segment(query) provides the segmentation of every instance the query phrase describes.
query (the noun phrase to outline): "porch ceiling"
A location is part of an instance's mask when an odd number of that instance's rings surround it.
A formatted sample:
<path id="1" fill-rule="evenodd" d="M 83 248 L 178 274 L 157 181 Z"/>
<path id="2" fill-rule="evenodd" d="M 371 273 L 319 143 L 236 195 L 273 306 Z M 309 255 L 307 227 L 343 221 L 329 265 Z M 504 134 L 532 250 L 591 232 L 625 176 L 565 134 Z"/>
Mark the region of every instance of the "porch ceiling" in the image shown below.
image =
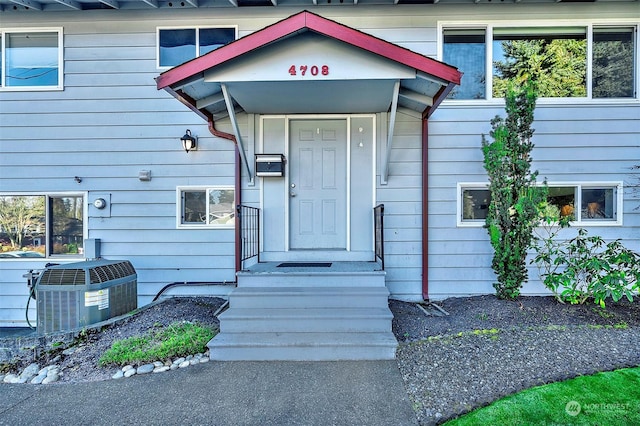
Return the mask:
<path id="1" fill-rule="evenodd" d="M 460 83 L 461 74 L 456 68 L 306 11 L 297 14 L 161 74 L 156 80 L 158 89 L 165 89 L 204 118 L 216 120 L 229 115 L 223 85 L 231 98 L 235 112 L 271 114 L 327 113 L 371 113 L 388 111 L 394 99 L 394 84 L 399 81 L 398 106 L 429 115 L 455 85 Z"/>

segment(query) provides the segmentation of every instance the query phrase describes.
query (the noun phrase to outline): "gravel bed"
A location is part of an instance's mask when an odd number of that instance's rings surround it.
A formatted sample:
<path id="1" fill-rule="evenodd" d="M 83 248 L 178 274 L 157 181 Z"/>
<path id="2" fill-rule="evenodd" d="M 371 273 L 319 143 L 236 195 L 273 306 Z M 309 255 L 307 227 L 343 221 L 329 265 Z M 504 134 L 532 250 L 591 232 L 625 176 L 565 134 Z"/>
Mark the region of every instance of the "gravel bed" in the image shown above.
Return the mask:
<path id="1" fill-rule="evenodd" d="M 471 298 L 449 299 L 437 304 L 450 315 L 444 316 L 428 316 L 414 304 L 394 301 L 390 304 L 395 316 L 394 331 L 401 344 L 397 352 L 397 361 L 410 399 L 421 425 L 438 424 L 526 388 L 597 372 L 640 365 L 640 302 L 610 305 L 605 312 L 591 306 L 560 305 L 552 297 L 537 297 L 523 298 L 517 302 L 501 301 L 491 295 Z M 433 313 L 440 312 L 432 308 L 424 310 Z"/>
<path id="2" fill-rule="evenodd" d="M 214 314 L 225 302 L 222 298 L 204 297 L 190 297 L 188 298 L 171 298 L 150 306 L 144 307 L 134 315 L 122 319 L 111 325 L 105 327 L 100 330 L 90 329 L 80 335 L 70 348 L 64 347 L 44 353 L 37 361 L 40 367 L 51 363 L 59 365 L 61 373 L 59 377 L 59 382 L 81 382 L 107 380 L 117 371 L 118 367 L 98 367 L 98 360 L 105 351 L 110 348 L 114 341 L 142 335 L 162 326 L 167 326 L 177 321 L 189 321 L 218 328 L 219 322 Z M 24 367 L 35 360 L 25 359 L 20 361 L 18 365 Z"/>
<path id="3" fill-rule="evenodd" d="M 436 306 L 390 300 L 390 308 L 394 314 L 393 331 L 400 344 L 397 353 L 397 362 L 419 422 L 423 425 L 438 424 L 525 388 L 582 375 L 624 367 L 640 365 L 640 301 L 608 304 L 606 312 L 592 305 L 562 305 L 550 297 L 524 297 L 515 302 L 501 301 L 492 295 L 464 298 L 453 298 L 438 302 Z M 61 371 L 60 382 L 81 382 L 111 379 L 115 368 L 96 367 L 98 359 L 114 341 L 141 334 L 176 321 L 191 321 L 218 327 L 218 321 L 215 314 L 225 301 L 219 298 L 196 297 L 167 299 L 102 329 L 89 331 L 80 336 L 65 353 L 63 347 L 46 353 L 37 361 L 42 366 L 56 358 Z M 25 366 L 34 359 L 19 360 L 16 366 Z"/>

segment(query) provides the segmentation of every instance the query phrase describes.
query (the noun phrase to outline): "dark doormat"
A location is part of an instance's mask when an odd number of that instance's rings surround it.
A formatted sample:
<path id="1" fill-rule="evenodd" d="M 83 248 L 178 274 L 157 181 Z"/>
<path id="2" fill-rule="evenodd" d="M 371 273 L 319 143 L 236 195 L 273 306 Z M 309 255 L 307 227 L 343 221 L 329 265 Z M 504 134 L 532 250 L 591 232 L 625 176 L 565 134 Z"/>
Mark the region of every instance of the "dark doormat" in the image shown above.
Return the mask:
<path id="1" fill-rule="evenodd" d="M 285 262 L 278 265 L 276 266 L 279 267 L 331 267 L 332 263 L 330 262 Z"/>

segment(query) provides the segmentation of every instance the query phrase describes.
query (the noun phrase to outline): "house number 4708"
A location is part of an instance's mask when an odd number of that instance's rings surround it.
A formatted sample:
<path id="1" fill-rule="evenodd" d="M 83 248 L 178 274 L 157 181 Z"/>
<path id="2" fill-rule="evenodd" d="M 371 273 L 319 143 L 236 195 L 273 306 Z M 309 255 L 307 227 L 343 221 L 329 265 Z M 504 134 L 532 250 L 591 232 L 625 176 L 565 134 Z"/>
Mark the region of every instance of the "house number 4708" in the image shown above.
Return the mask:
<path id="1" fill-rule="evenodd" d="M 329 75 L 329 65 L 324 65 L 320 66 L 314 65 L 310 66 L 306 65 L 291 65 L 289 69 L 289 75 L 295 76 L 299 74 L 302 76 L 309 74 L 313 76 L 323 75 L 324 76 Z"/>

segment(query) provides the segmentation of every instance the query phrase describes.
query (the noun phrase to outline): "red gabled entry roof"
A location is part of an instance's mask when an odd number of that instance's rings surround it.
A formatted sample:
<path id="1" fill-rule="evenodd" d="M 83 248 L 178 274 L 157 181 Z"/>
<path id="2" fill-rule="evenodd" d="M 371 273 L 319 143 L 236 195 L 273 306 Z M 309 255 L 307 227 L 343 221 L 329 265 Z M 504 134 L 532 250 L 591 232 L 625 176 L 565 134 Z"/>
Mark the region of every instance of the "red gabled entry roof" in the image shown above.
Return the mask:
<path id="1" fill-rule="evenodd" d="M 309 30 L 346 43 L 431 75 L 456 85 L 460 84 L 461 74 L 456 68 L 383 40 L 307 11 L 303 11 L 256 32 L 246 36 L 216 50 L 163 73 L 156 80 L 158 89 L 163 89 L 184 80 L 189 79 L 204 71 L 296 33 L 305 30 Z"/>
<path id="2" fill-rule="evenodd" d="M 196 107 L 197 102 L 204 98 L 208 100 L 220 93 L 220 88 L 214 88 L 216 82 L 204 82 L 205 74 L 209 71 L 219 69 L 268 46 L 274 46 L 280 42 L 308 32 L 320 35 L 360 51 L 399 65 L 415 70 L 415 78 L 403 79 L 401 83 L 401 104 L 429 116 L 454 86 L 460 84 L 461 74 L 456 68 L 441 62 L 307 11 L 303 11 L 228 44 L 165 72 L 156 78 L 157 89 L 164 89 L 202 115 L 215 116 L 222 106 L 209 104 Z M 267 113 L 282 112 L 264 110 L 251 112 Z M 354 111 L 349 112 L 372 112 L 371 111 Z M 289 113 L 301 112 L 293 110 Z M 319 110 L 318 113 L 327 112 Z"/>

